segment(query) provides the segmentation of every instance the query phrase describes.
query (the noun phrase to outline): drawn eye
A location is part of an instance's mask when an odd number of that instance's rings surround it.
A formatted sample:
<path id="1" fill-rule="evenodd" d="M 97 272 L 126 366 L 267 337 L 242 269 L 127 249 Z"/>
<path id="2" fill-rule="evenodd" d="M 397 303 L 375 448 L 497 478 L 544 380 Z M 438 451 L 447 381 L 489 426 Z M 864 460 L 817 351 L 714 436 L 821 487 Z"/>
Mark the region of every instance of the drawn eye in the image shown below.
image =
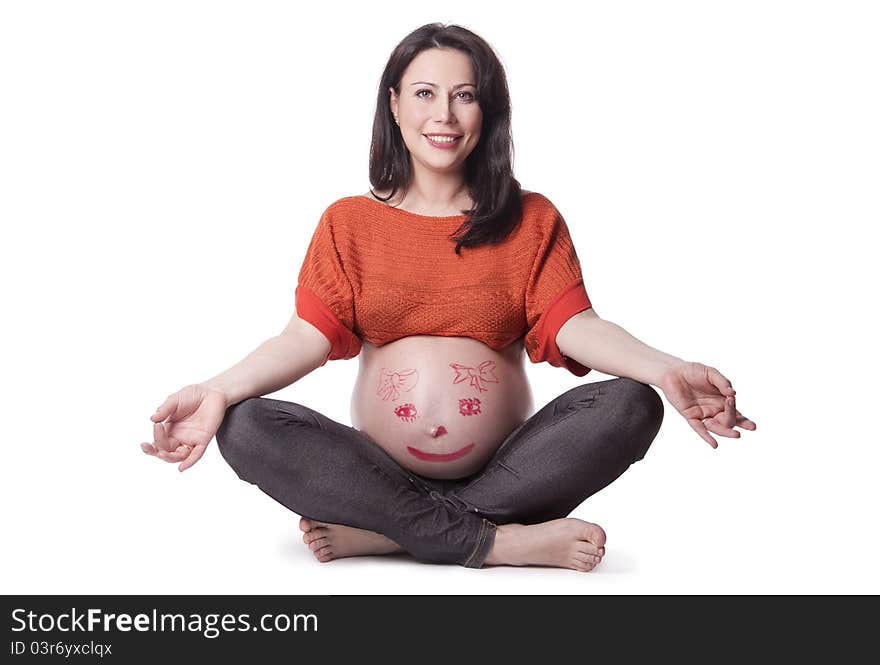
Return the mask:
<path id="1" fill-rule="evenodd" d="M 465 398 L 459 400 L 459 408 L 462 415 L 468 416 L 480 414 L 481 412 L 480 400 L 477 398 Z"/>
<path id="2" fill-rule="evenodd" d="M 414 405 L 410 403 L 407 403 L 395 408 L 394 413 L 400 418 L 408 422 L 412 422 L 417 415 L 417 411 Z"/>

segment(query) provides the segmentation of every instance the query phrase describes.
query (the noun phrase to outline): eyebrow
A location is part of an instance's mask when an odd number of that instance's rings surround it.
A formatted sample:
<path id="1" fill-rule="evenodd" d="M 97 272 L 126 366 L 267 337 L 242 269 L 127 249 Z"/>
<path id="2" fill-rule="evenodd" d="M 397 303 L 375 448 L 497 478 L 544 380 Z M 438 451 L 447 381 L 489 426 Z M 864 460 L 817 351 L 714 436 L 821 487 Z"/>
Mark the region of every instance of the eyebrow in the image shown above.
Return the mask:
<path id="1" fill-rule="evenodd" d="M 457 89 L 461 87 L 468 86 L 477 87 L 472 83 L 460 83 L 452 87 L 453 90 Z M 411 84 L 412 85 L 418 85 L 422 84 L 434 87 L 438 86 L 434 83 L 422 81 L 418 81 Z"/>

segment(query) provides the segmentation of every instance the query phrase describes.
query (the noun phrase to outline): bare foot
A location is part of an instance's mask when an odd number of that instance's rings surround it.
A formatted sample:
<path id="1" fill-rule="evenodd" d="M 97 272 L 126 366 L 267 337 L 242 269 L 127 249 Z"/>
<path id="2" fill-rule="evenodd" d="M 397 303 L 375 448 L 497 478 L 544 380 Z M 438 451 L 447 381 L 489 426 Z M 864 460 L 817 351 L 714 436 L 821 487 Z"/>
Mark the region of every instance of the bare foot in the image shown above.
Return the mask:
<path id="1" fill-rule="evenodd" d="M 505 524 L 497 526 L 494 544 L 485 561 L 489 565 L 540 565 L 569 568 L 584 572 L 592 570 L 600 561 L 605 552 L 606 533 L 599 525 L 574 518 L 563 518 L 535 525 Z"/>
<path id="2" fill-rule="evenodd" d="M 318 560 L 323 563 L 335 559 L 352 556 L 373 555 L 387 554 L 404 551 L 399 545 L 381 534 L 348 526 L 321 522 L 303 517 L 298 525 L 303 532 L 303 542 L 307 544 Z"/>

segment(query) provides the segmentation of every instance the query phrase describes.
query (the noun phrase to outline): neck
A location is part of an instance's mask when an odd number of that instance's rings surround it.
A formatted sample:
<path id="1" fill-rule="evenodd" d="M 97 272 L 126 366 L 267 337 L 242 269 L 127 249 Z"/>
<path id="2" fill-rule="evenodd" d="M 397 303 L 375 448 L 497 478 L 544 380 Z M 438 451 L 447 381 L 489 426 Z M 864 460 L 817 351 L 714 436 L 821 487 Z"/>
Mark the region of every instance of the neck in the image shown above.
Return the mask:
<path id="1" fill-rule="evenodd" d="M 463 172 L 449 173 L 430 172 L 416 167 L 414 171 L 412 183 L 406 195 L 405 200 L 410 207 L 443 212 L 449 209 L 457 209 L 471 206 Z"/>

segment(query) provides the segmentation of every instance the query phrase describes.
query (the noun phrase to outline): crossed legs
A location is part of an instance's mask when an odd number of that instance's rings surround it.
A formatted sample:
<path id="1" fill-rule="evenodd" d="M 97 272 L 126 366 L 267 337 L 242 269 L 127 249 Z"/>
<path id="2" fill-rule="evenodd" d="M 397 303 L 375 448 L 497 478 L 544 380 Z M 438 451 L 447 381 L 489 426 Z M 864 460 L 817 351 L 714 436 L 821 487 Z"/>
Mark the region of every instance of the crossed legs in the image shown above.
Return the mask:
<path id="1" fill-rule="evenodd" d="M 321 562 L 345 556 L 407 551 L 419 560 L 479 567 L 485 564 L 542 564 L 590 570 L 604 555 L 605 532 L 598 525 L 566 517 L 578 505 L 621 475 L 631 464 L 643 458 L 663 420 L 663 403 L 651 387 L 630 379 L 614 379 L 577 386 L 551 401 L 508 436 L 485 468 L 473 476 L 459 481 L 435 481 L 405 471 L 366 435 L 298 404 L 256 397 L 231 406 L 217 435 L 219 449 L 238 475 L 302 516 L 303 538 Z"/>

